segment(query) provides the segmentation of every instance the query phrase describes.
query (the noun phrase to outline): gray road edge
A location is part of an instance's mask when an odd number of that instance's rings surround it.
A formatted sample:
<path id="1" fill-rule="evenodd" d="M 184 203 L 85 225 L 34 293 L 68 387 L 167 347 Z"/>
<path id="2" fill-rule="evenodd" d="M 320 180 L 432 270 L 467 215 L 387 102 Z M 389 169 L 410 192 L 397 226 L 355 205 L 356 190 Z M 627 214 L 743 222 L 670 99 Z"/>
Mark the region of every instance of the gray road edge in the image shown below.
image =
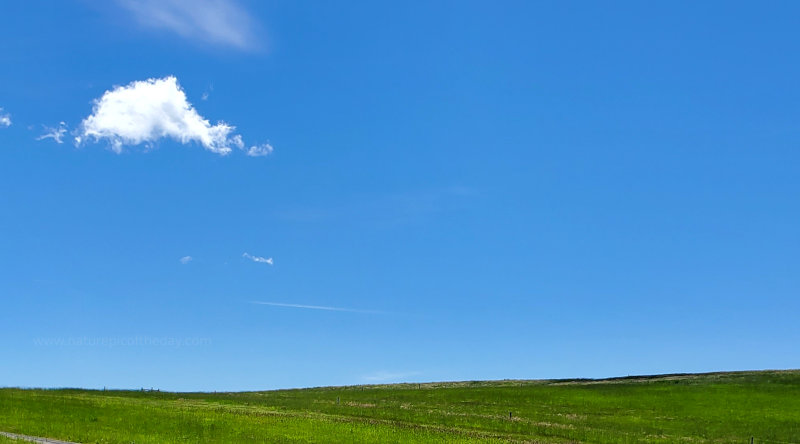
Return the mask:
<path id="1" fill-rule="evenodd" d="M 30 442 L 33 442 L 43 444 L 80 444 L 77 443 L 47 438 L 37 437 L 6 432 L 0 431 L 0 435 L 13 439 Z"/>

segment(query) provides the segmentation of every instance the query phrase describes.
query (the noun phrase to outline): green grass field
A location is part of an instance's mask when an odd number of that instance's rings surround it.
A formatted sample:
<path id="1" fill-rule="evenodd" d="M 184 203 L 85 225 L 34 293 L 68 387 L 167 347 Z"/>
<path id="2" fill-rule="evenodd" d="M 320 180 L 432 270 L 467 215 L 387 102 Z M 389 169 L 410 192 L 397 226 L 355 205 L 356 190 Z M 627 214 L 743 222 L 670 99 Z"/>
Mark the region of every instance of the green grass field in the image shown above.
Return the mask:
<path id="1" fill-rule="evenodd" d="M 800 443 L 800 371 L 766 371 L 622 378 L 602 380 L 506 381 L 358 386 L 233 393 L 168 393 L 164 392 L 0 389 L 0 431 L 62 439 L 84 443 L 262 443 L 285 442 L 533 442 L 552 443 L 575 442 L 608 443 L 652 442 L 657 443 L 748 443 L 753 436 L 756 443 Z"/>

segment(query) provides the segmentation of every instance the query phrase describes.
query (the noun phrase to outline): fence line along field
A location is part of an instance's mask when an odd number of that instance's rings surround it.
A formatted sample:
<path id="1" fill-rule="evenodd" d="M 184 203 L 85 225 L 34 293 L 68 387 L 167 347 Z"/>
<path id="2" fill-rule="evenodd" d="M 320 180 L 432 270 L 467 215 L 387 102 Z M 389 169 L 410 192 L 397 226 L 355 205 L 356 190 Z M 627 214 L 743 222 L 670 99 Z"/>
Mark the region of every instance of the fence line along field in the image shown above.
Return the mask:
<path id="1" fill-rule="evenodd" d="M 339 443 L 362 442 L 474 442 L 589 443 L 751 443 L 800 443 L 800 371 L 788 370 L 628 377 L 598 380 L 493 381 L 356 386 L 231 393 L 179 393 L 148 391 L 99 391 L 68 389 L 0 389 L 0 431 L 85 443 L 259 443 L 294 442 Z"/>

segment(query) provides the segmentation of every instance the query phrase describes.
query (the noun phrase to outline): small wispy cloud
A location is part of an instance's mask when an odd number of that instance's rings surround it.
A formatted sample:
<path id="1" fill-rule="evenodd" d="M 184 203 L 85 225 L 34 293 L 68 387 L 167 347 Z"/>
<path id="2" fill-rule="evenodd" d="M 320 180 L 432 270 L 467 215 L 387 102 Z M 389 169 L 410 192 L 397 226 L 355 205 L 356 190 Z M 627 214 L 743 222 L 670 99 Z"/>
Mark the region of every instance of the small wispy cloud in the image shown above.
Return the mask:
<path id="1" fill-rule="evenodd" d="M 254 262 L 267 264 L 270 265 L 274 265 L 274 262 L 272 257 L 267 258 L 258 256 L 250 255 L 250 254 L 246 252 L 244 253 L 243 253 L 242 257 L 246 258 Z"/>
<path id="2" fill-rule="evenodd" d="M 367 314 L 386 314 L 385 312 L 370 310 L 357 309 L 337 307 L 299 304 L 272 302 L 258 301 L 251 301 L 250 304 L 265 305 L 270 306 L 292 308 L 305 309 L 329 311 L 358 313 Z"/>
<path id="3" fill-rule="evenodd" d="M 67 127 L 66 123 L 62 121 L 55 127 L 51 127 L 43 126 L 45 131 L 43 134 L 36 138 L 36 140 L 53 139 L 56 143 L 61 144 L 63 143 L 63 138 L 67 132 Z"/>
<path id="4" fill-rule="evenodd" d="M 7 127 L 11 126 L 12 122 L 10 113 L 6 112 L 4 112 L 2 107 L 0 107 L 0 127 Z"/>
<path id="5" fill-rule="evenodd" d="M 186 255 L 188 256 L 181 257 L 179 260 L 180 263 L 185 265 L 186 264 L 187 264 L 193 260 L 193 258 L 194 257 Z"/>
<path id="6" fill-rule="evenodd" d="M 394 372 L 380 371 L 374 373 L 362 376 L 361 378 L 364 382 L 371 383 L 399 382 L 403 382 L 409 378 L 420 374 L 421 373 L 416 371 L 406 372 Z"/>
<path id="7" fill-rule="evenodd" d="M 210 96 L 211 92 L 213 92 L 213 84 L 210 84 L 207 89 L 203 92 L 201 96 L 201 100 L 206 101 Z"/>
<path id="8" fill-rule="evenodd" d="M 171 31 L 185 39 L 243 50 L 254 50 L 260 48 L 258 26 L 247 11 L 234 0 L 117 0 L 118 4 L 132 13 L 139 23 L 147 27 Z"/>
<path id="9" fill-rule="evenodd" d="M 260 145 L 252 146 L 246 151 L 246 155 L 252 157 L 261 157 L 266 156 L 272 153 L 275 149 L 268 143 Z"/>

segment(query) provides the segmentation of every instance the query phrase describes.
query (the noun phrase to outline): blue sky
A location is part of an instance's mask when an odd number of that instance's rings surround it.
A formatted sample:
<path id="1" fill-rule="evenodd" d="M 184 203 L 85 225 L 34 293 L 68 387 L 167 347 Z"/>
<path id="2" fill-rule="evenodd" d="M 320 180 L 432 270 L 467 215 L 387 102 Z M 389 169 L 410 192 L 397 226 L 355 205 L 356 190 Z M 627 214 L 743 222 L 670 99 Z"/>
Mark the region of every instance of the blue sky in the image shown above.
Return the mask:
<path id="1" fill-rule="evenodd" d="M 521 378 L 596 377 L 652 373 L 800 367 L 798 313 L 800 225 L 800 130 L 797 2 L 690 2 L 269 2 L 220 0 L 31 1 L 3 4 L 0 82 L 0 385 L 232 390 L 410 381 Z"/>

